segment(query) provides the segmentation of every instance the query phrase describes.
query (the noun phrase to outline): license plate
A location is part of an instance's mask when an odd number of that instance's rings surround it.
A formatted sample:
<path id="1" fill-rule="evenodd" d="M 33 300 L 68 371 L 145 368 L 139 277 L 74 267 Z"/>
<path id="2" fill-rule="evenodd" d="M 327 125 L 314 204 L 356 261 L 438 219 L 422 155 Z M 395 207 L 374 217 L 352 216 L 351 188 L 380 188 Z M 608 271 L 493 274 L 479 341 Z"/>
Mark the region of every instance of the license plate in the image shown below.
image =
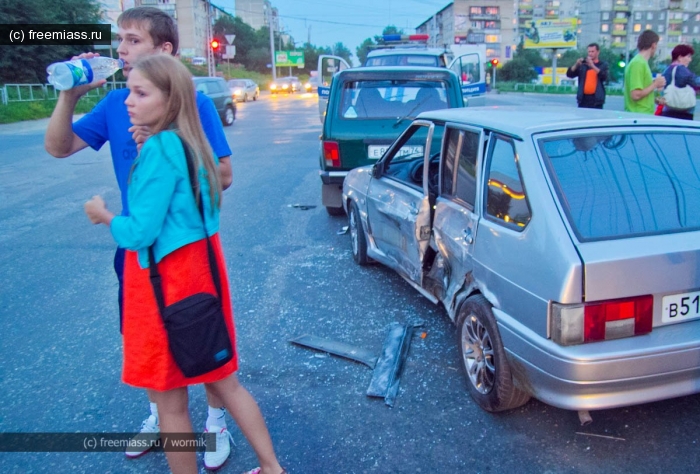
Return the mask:
<path id="1" fill-rule="evenodd" d="M 700 318 L 700 291 L 692 292 L 666 296 L 662 298 L 662 323 L 668 323 L 690 320 Z"/>
<path id="2" fill-rule="evenodd" d="M 391 145 L 368 145 L 368 158 L 372 159 L 376 159 L 381 158 L 386 151 Z M 423 155 L 424 149 L 422 145 L 418 145 L 416 146 L 405 146 L 401 148 L 395 156 L 403 156 L 416 154 L 419 155 Z"/>

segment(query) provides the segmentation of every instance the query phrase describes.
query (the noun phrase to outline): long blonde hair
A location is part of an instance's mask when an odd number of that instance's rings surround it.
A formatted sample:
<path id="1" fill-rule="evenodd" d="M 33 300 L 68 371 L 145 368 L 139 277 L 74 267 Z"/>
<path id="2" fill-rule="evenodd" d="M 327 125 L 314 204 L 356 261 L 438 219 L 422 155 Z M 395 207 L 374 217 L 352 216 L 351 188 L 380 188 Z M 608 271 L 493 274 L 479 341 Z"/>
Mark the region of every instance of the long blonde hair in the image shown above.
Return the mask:
<path id="1" fill-rule="evenodd" d="M 191 74 L 181 62 L 172 56 L 164 54 L 156 54 L 143 57 L 136 62 L 132 67 L 138 71 L 167 97 L 166 113 L 152 130 L 154 135 L 173 126 L 177 129 L 178 134 L 189 149 L 195 161 L 195 172 L 201 163 L 204 167 L 209 185 L 212 207 L 220 204 L 221 187 L 217 168 L 211 147 L 202 128 L 199 114 L 196 103 L 195 90 Z M 199 179 L 194 179 L 196 196 L 200 196 Z"/>

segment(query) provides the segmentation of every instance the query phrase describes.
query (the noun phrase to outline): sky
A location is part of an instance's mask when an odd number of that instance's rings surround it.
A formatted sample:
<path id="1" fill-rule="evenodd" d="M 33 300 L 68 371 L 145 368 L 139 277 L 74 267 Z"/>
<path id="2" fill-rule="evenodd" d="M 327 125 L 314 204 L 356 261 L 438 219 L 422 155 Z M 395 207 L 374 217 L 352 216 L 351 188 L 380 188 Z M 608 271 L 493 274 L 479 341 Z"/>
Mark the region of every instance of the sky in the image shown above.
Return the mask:
<path id="1" fill-rule="evenodd" d="M 407 34 L 414 33 L 417 26 L 450 3 L 448 0 L 271 0 L 273 7 L 277 7 L 283 29 L 290 33 L 299 47 L 310 37 L 311 43 L 317 46 L 331 46 L 341 41 L 354 54 L 357 47 L 366 39 L 381 34 L 384 27 L 392 24 L 403 30 Z M 235 14 L 235 0 L 212 0 L 212 3 L 221 7 L 230 13 Z"/>

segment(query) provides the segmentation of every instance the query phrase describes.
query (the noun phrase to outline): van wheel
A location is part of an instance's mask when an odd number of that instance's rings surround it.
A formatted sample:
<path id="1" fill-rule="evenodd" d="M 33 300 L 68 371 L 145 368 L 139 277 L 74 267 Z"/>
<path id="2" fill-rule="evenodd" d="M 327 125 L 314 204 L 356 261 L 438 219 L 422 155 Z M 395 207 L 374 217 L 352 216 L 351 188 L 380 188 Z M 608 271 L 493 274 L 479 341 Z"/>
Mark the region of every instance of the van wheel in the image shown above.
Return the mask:
<path id="1" fill-rule="evenodd" d="M 358 265 L 363 266 L 367 265 L 369 262 L 367 255 L 367 242 L 358 208 L 355 202 L 351 200 L 349 208 L 349 228 L 352 246 L 352 250 L 353 258 Z"/>
<path id="2" fill-rule="evenodd" d="M 467 299 L 461 307 L 457 318 L 458 340 L 461 358 L 461 365 L 465 373 L 469 394 L 481 408 L 489 412 L 498 412 L 516 408 L 525 404 L 530 399 L 529 395 L 515 386 L 490 303 L 481 295 L 476 295 Z"/>
<path id="3" fill-rule="evenodd" d="M 235 119 L 235 113 L 232 107 L 228 105 L 225 111 L 224 118 L 223 122 L 225 126 L 229 126 L 232 125 Z"/>

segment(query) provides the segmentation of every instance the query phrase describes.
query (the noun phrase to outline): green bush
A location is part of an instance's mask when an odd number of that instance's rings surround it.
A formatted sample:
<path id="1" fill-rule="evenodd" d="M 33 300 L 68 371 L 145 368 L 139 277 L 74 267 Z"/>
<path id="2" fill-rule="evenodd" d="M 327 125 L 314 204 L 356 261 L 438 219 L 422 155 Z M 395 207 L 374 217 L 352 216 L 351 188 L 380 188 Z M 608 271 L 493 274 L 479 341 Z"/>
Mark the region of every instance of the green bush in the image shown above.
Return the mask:
<path id="1" fill-rule="evenodd" d="M 43 100 L 16 102 L 10 102 L 6 105 L 0 105 L 0 124 L 12 123 L 20 121 L 40 119 L 50 117 L 56 105 L 57 100 L 52 99 L 50 100 Z M 97 103 L 102 97 L 83 97 L 77 104 L 75 114 L 83 114 L 89 112 Z"/>

